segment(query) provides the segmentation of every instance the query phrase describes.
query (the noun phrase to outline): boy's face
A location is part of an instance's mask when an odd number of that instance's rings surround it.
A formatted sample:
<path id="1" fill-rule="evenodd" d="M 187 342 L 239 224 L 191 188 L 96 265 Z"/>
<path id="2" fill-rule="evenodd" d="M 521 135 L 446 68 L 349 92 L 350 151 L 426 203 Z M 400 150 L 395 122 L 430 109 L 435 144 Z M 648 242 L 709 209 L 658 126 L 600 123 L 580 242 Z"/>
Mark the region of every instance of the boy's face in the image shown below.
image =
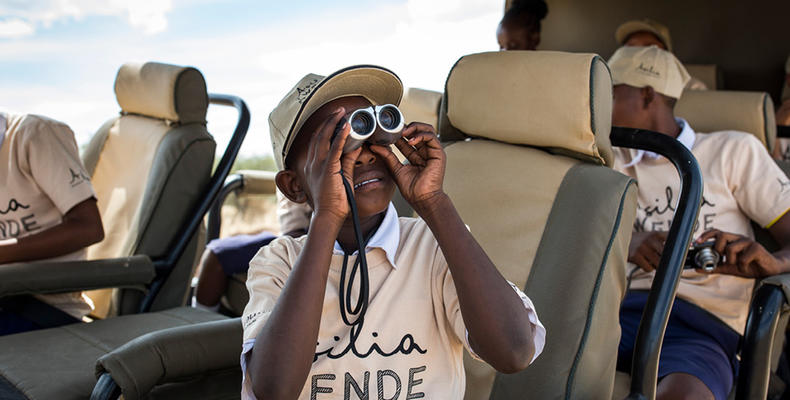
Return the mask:
<path id="1" fill-rule="evenodd" d="M 644 105 L 644 99 L 642 95 L 642 90 L 625 84 L 622 84 L 613 86 L 613 106 L 612 125 L 622 127 L 648 129 L 646 122 L 648 115 L 647 111 Z"/>
<path id="2" fill-rule="evenodd" d="M 370 151 L 369 145 L 366 141 L 356 161 L 353 176 L 354 195 L 360 218 L 372 216 L 386 211 L 395 189 L 396 185 L 385 163 L 374 153 Z M 344 107 L 347 118 L 355 110 L 371 106 L 371 102 L 360 96 L 338 98 L 324 105 L 311 115 L 303 126 L 290 149 L 286 161 L 287 169 L 294 172 L 299 183 L 304 190 L 308 203 L 313 206 L 313 200 L 310 195 L 305 174 L 305 166 L 307 159 L 308 149 L 319 128 L 331 115 L 338 107 Z"/>
<path id="3" fill-rule="evenodd" d="M 501 50 L 535 50 L 540 41 L 540 31 L 533 25 L 528 27 L 522 26 L 517 26 L 507 22 L 503 22 L 498 26 L 497 33 L 497 40 Z"/>

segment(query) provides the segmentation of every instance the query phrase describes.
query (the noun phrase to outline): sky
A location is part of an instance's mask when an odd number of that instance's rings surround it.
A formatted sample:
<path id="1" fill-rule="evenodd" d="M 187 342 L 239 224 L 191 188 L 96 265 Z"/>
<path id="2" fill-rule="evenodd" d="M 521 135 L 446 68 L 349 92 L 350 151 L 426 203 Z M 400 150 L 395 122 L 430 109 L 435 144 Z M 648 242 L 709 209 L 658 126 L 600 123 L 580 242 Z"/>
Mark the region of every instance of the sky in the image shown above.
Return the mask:
<path id="1" fill-rule="evenodd" d="M 196 67 L 204 74 L 209 92 L 238 95 L 246 101 L 251 111 L 251 125 L 240 154 L 244 157 L 271 154 L 267 115 L 292 86 L 307 73 L 326 75 L 343 67 L 356 64 L 375 64 L 389 68 L 399 75 L 406 86 L 441 91 L 448 71 L 461 55 L 498 49 L 494 31 L 504 9 L 504 1 L 488 0 L 226 0 L 0 0 L 0 108 L 18 112 L 41 114 L 63 121 L 71 126 L 80 145 L 84 145 L 103 122 L 119 112 L 113 89 L 115 74 L 122 63 L 153 61 Z M 208 127 L 218 142 L 218 149 L 224 148 L 235 122 L 235 110 L 212 105 L 209 110 Z"/>

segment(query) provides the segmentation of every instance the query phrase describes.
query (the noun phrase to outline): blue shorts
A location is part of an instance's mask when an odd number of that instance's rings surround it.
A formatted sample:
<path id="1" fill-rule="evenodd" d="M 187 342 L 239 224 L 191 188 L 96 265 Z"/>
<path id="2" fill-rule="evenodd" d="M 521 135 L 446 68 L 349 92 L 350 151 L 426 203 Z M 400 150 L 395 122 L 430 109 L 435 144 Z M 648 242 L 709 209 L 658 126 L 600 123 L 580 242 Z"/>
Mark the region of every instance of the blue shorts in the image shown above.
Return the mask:
<path id="1" fill-rule="evenodd" d="M 206 247 L 216 256 L 220 263 L 225 274 L 229 276 L 240 273 L 244 273 L 248 270 L 250 260 L 253 258 L 260 248 L 266 245 L 277 236 L 267 232 L 262 232 L 255 235 L 238 235 L 219 239 L 215 239 L 208 243 Z"/>
<path id="2" fill-rule="evenodd" d="M 0 309 L 0 336 L 24 332 L 40 329 L 38 325 L 17 314 Z"/>
<path id="3" fill-rule="evenodd" d="M 672 373 L 685 373 L 699 378 L 711 391 L 717 400 L 726 400 L 732 389 L 738 366 L 737 354 L 740 335 L 715 317 L 698 307 L 678 298 L 674 302 L 668 323 L 659 360 L 658 380 Z M 647 299 L 647 292 L 639 291 L 629 291 L 621 305 L 620 322 L 622 333 L 618 354 L 617 370 L 630 373 L 633 349 L 643 308 Z"/>

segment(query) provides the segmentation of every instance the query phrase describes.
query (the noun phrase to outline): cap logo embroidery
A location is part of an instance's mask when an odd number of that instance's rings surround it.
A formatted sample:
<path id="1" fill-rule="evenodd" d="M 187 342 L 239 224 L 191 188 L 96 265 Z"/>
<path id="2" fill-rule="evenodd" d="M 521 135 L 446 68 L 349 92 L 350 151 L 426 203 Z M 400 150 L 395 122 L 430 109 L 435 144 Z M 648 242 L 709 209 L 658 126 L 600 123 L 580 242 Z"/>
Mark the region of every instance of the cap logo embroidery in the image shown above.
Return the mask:
<path id="1" fill-rule="evenodd" d="M 296 100 L 300 105 L 304 102 L 316 86 L 318 83 L 318 79 L 313 79 L 307 83 L 304 87 L 300 88 L 296 88 L 298 94 Z"/>
<path id="2" fill-rule="evenodd" d="M 638 67 L 637 66 L 637 71 L 644 74 L 650 75 L 654 77 L 660 78 L 661 75 L 659 71 L 654 70 L 653 66 L 645 67 L 643 63 L 640 63 Z"/>

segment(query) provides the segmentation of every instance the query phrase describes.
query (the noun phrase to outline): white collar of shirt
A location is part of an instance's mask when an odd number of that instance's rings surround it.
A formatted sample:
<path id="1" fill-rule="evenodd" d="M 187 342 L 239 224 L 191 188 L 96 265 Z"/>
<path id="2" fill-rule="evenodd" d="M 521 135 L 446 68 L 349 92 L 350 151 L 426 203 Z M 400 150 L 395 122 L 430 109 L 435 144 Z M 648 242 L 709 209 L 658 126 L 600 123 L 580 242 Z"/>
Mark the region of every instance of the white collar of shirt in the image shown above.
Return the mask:
<path id="1" fill-rule="evenodd" d="M 5 138 L 5 135 L 7 127 L 7 123 L 6 118 L 4 113 L 0 112 L 0 147 L 1 149 Z"/>
<path id="2" fill-rule="evenodd" d="M 691 150 L 695 141 L 695 133 L 688 122 L 684 119 L 675 117 L 675 120 L 681 128 L 681 132 L 676 139 L 688 149 Z M 641 162 L 643 158 L 647 158 L 649 160 L 656 160 L 660 155 L 656 153 L 639 149 L 633 159 L 622 168 L 632 167 Z"/>
<path id="3" fill-rule="evenodd" d="M 399 244 L 400 232 L 398 217 L 397 213 L 392 203 L 390 203 L 386 212 L 385 217 L 375 233 L 368 242 L 366 248 L 366 252 L 374 248 L 381 248 L 385 253 L 387 259 L 392 266 L 396 268 L 394 260 Z M 345 254 L 338 242 L 335 240 L 333 254 L 340 255 Z M 354 256 L 359 251 L 354 251 Z"/>

